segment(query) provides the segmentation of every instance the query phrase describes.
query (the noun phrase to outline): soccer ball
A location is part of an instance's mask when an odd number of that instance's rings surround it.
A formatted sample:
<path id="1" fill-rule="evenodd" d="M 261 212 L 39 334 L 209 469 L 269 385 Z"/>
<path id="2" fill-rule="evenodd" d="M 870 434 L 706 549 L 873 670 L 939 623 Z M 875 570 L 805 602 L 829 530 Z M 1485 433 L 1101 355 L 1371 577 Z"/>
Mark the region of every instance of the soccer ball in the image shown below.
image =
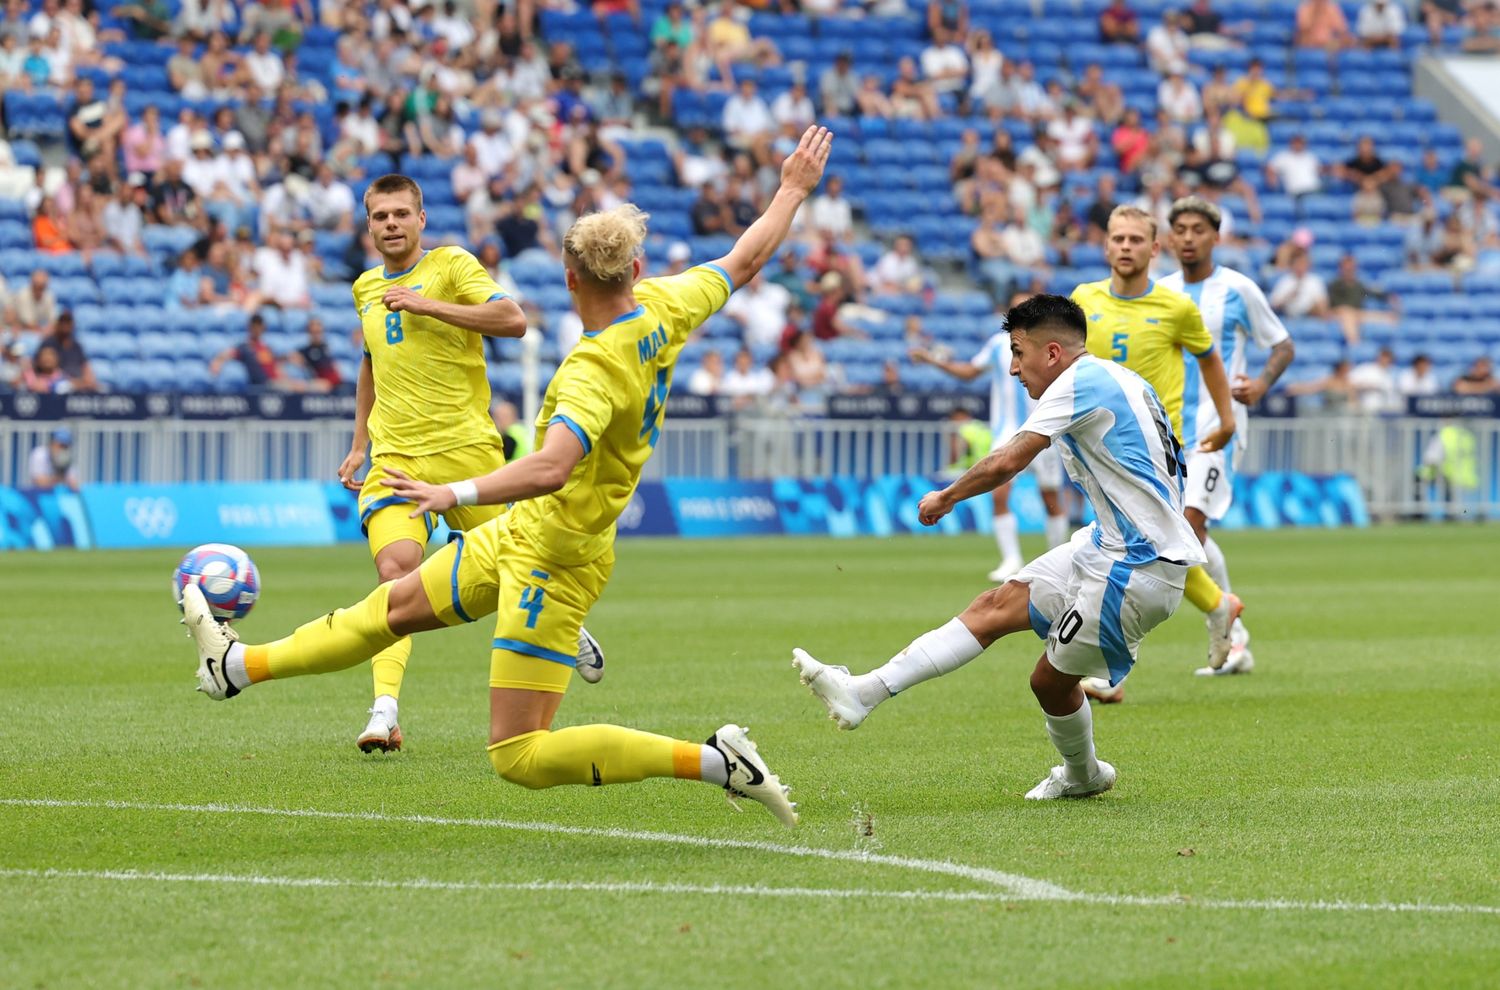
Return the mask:
<path id="1" fill-rule="evenodd" d="M 195 547 L 184 556 L 173 574 L 172 589 L 178 608 L 182 610 L 182 592 L 190 584 L 196 584 L 202 592 L 215 618 L 225 623 L 244 618 L 250 612 L 258 597 L 260 586 L 258 570 L 246 552 L 234 545 L 211 543 Z"/>

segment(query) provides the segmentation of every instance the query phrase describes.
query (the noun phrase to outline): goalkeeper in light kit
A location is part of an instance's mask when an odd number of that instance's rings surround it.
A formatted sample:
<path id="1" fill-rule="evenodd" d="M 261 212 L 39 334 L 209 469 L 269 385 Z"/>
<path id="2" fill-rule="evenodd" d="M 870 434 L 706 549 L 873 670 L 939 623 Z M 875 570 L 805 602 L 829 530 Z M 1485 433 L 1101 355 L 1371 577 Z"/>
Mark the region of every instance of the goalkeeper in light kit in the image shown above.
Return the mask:
<path id="1" fill-rule="evenodd" d="M 758 801 L 788 827 L 797 822 L 794 807 L 742 727 L 730 722 L 700 745 L 606 723 L 551 730 L 552 722 L 574 670 L 581 622 L 604 589 L 613 567 L 616 520 L 628 503 L 657 441 L 677 359 L 690 334 L 769 261 L 784 240 L 799 206 L 818 184 L 831 150 L 832 134 L 811 126 L 783 165 L 780 186 L 771 204 L 724 257 L 675 276 L 639 281 L 647 216 L 630 204 L 578 219 L 563 240 L 566 280 L 585 331 L 549 384 L 537 426 L 537 451 L 498 470 L 448 484 L 426 484 L 392 468 L 387 486 L 416 509 L 411 516 L 463 506 L 516 503 L 512 511 L 463 535 L 428 559 L 415 573 L 382 584 L 362 602 L 307 623 L 285 638 L 266 645 L 242 646 L 229 628 L 214 621 L 196 586 L 183 592 L 184 618 L 197 647 L 199 690 L 220 701 L 266 681 L 351 667 L 410 633 L 456 625 L 498 611 L 490 662 L 489 760 L 501 777 L 529 788 L 624 783 L 660 776 L 699 780 L 722 786 L 730 795 Z"/>

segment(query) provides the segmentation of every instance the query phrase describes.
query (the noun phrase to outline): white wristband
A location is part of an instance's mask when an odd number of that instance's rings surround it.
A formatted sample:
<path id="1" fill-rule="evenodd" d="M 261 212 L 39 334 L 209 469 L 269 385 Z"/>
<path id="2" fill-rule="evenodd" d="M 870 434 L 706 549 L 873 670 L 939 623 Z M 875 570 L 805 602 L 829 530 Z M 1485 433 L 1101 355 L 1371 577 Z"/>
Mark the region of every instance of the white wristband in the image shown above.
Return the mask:
<path id="1" fill-rule="evenodd" d="M 447 486 L 454 494 L 457 506 L 477 505 L 479 496 L 476 482 L 472 480 L 465 480 L 459 482 L 451 483 Z"/>

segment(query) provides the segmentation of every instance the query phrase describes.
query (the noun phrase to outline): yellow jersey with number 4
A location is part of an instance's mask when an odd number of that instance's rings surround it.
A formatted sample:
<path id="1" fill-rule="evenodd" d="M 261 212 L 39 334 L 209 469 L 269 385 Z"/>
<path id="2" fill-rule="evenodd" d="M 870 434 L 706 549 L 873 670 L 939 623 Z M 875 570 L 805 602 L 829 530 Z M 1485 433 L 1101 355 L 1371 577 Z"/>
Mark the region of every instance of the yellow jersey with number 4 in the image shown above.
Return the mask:
<path id="1" fill-rule="evenodd" d="M 1113 294 L 1110 279 L 1077 285 L 1070 297 L 1083 309 L 1088 321 L 1087 346 L 1092 354 L 1113 361 L 1137 373 L 1151 385 L 1163 403 L 1179 442 L 1183 435 L 1182 415 L 1185 383 L 1183 350 L 1200 357 L 1212 351 L 1215 343 L 1203 324 L 1200 312 L 1190 297 L 1151 280 L 1145 293 L 1128 298 Z"/>
<path id="2" fill-rule="evenodd" d="M 580 564 L 599 558 L 613 545 L 616 520 L 627 506 L 658 439 L 677 358 L 690 333 L 724 305 L 734 288 L 727 273 L 715 265 L 702 265 L 675 276 L 643 280 L 633 288 L 638 306 L 603 328 L 585 331 L 550 382 L 536 425 L 538 449 L 549 426 L 563 424 L 576 435 L 585 452 L 560 491 L 516 504 L 510 513 L 508 525 L 549 559 L 565 565 Z"/>
<path id="3" fill-rule="evenodd" d="M 426 297 L 471 306 L 506 296 L 470 252 L 450 245 L 425 252 L 409 270 L 391 273 L 381 266 L 364 272 L 353 284 L 353 299 L 361 320 L 365 355 L 371 359 L 376 397 L 368 420 L 372 457 L 390 452 L 416 457 L 499 438 L 489 414 L 490 394 L 481 335 L 429 317 L 386 310 L 381 299 L 391 287 L 402 285 Z"/>

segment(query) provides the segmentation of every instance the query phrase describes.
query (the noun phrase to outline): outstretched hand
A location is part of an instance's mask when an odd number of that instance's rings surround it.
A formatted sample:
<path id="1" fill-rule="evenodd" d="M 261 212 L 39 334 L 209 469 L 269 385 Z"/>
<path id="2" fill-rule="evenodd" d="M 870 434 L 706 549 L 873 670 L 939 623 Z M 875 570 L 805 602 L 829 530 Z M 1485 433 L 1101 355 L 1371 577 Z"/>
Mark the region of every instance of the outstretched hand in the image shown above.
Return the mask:
<path id="1" fill-rule="evenodd" d="M 799 191 L 805 195 L 810 195 L 820 182 L 831 153 L 833 133 L 823 126 L 811 125 L 803 134 L 797 148 L 785 159 L 782 166 L 781 183 L 783 187 Z"/>
<path id="2" fill-rule="evenodd" d="M 435 485 L 409 478 L 401 471 L 392 468 L 386 470 L 387 478 L 382 479 L 382 484 L 391 489 L 393 494 L 415 505 L 415 509 L 409 514 L 411 518 L 417 518 L 428 512 L 443 512 L 454 507 L 457 500 L 452 490 L 446 485 Z"/>

